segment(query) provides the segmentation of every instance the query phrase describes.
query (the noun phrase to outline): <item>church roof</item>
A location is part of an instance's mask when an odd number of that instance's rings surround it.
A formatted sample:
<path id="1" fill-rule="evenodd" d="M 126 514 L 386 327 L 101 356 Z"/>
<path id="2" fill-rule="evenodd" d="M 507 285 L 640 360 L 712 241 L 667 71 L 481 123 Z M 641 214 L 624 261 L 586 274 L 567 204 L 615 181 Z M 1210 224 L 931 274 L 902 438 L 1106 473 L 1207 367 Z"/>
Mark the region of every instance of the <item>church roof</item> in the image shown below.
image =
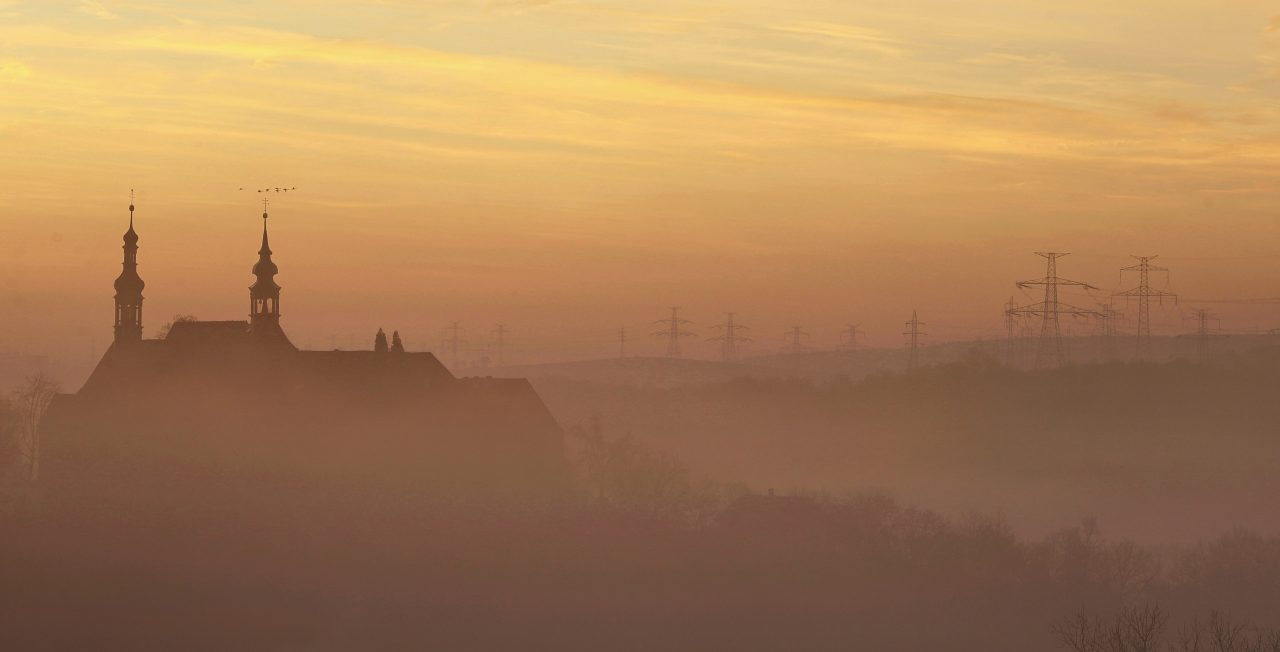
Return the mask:
<path id="1" fill-rule="evenodd" d="M 249 333 L 249 321 L 178 321 L 171 326 L 165 341 L 182 344 L 195 342 L 213 344 L 246 338 Z"/>
<path id="2" fill-rule="evenodd" d="M 126 349 L 110 349 L 81 390 L 89 393 L 108 392 L 157 383 L 195 383 L 201 386 L 245 386 L 251 376 L 258 381 L 273 379 L 281 389 L 300 391 L 306 388 L 345 391 L 413 390 L 456 379 L 432 353 L 392 353 L 367 351 L 307 351 L 295 349 L 281 330 L 279 338 L 258 336 L 247 321 L 179 321 L 172 325 L 166 338 L 141 341 Z"/>

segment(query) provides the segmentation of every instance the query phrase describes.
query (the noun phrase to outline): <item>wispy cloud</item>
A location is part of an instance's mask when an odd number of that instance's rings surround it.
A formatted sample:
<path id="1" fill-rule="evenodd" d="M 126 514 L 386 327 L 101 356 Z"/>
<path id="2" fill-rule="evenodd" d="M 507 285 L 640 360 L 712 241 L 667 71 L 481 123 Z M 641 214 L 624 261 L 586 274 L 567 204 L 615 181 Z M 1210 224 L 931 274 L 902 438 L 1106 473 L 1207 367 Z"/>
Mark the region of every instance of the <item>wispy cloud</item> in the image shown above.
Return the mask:
<path id="1" fill-rule="evenodd" d="M 776 31 L 794 36 L 815 37 L 830 43 L 835 43 L 887 56 L 901 56 L 906 52 L 906 45 L 901 41 L 891 37 L 878 30 L 854 25 L 817 22 L 796 22 L 773 27 Z"/>
<path id="2" fill-rule="evenodd" d="M 115 13 L 111 11 L 100 2 L 96 0 L 80 0 L 79 9 L 83 12 L 103 20 L 112 21 L 118 20 L 119 16 Z"/>

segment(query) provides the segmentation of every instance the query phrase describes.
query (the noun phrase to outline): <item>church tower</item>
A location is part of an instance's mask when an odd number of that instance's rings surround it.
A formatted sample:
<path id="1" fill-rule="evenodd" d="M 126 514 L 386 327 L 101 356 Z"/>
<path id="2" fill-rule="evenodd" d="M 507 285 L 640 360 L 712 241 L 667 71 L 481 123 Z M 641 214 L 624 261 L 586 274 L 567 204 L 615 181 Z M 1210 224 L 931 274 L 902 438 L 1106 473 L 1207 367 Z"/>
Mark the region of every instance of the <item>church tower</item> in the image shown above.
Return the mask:
<path id="1" fill-rule="evenodd" d="M 268 214 L 264 207 L 263 217 L 264 225 L 258 262 L 251 268 L 256 280 L 250 288 L 251 307 L 250 320 L 251 330 L 256 333 L 268 335 L 282 334 L 279 324 L 280 314 L 279 302 L 281 287 L 273 280 L 279 269 L 272 260 L 268 239 L 267 224 Z"/>
<path id="2" fill-rule="evenodd" d="M 123 235 L 123 268 L 120 275 L 115 281 L 115 315 L 114 340 L 116 344 L 124 344 L 141 341 L 142 337 L 142 310 L 144 282 L 137 273 L 137 264 L 138 236 L 134 229 L 133 220 L 134 207 L 131 194 L 129 230 Z"/>

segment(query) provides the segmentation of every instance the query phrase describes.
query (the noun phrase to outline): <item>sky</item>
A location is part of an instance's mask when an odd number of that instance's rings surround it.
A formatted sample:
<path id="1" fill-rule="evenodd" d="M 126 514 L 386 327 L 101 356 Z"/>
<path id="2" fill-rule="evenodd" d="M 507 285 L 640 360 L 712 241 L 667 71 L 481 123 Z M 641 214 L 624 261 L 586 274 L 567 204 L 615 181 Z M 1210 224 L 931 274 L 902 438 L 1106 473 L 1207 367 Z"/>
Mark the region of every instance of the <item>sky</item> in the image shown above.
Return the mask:
<path id="1" fill-rule="evenodd" d="M 470 350 L 479 352 L 505 323 L 514 363 L 594 357 L 615 353 L 619 328 L 628 330 L 632 354 L 661 354 L 664 342 L 648 335 L 674 305 L 691 321 L 690 356 L 714 357 L 713 328 L 729 310 L 751 328 L 753 351 L 776 351 L 792 325 L 804 325 L 814 348 L 834 346 L 845 324 L 860 323 L 871 346 L 902 346 L 902 323 L 918 308 L 931 342 L 1001 337 L 1004 302 L 1037 300 L 1013 284 L 1045 273 L 1036 251 L 1069 251 L 1058 272 L 1100 288 L 1067 296 L 1087 308 L 1136 280 L 1119 274 L 1131 254 L 1154 255 L 1171 270 L 1157 282 L 1185 299 L 1157 311 L 1156 333 L 1186 333 L 1190 308 L 1211 305 L 1224 332 L 1280 327 L 1280 307 L 1194 301 L 1280 296 L 1280 183 L 1280 11 L 1267 3 L 1238 0 L 983 0 L 651 0 L 556 0 L 148 2 L 0 0 L 0 235 L 8 253 L 0 259 L 0 349 L 52 354 L 101 351 L 111 339 L 111 283 L 118 271 L 130 189 L 135 189 L 147 333 L 180 312 L 208 319 L 244 318 L 261 225 L 260 187 L 297 187 L 271 197 L 271 228 L 286 327 L 297 344 L 319 348 L 369 346 L 378 327 L 401 330 L 409 349 L 437 349 L 442 328 L 458 320 Z"/>

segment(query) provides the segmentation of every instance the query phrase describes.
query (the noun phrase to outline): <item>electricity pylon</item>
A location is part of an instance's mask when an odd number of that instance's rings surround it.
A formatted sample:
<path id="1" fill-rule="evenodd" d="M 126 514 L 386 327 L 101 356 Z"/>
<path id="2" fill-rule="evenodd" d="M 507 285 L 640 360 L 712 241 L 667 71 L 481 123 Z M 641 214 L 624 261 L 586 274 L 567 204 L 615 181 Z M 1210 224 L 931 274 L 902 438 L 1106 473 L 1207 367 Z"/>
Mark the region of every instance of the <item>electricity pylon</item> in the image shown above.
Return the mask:
<path id="1" fill-rule="evenodd" d="M 1057 277 L 1057 259 L 1069 254 L 1056 252 L 1034 252 L 1047 260 L 1045 277 L 1039 279 L 1017 282 L 1016 286 L 1020 289 L 1025 289 L 1035 286 L 1044 286 L 1044 297 L 1041 302 L 1016 308 L 1011 313 L 1015 315 L 1041 317 L 1041 329 L 1035 361 L 1036 368 L 1043 368 L 1050 365 L 1059 367 L 1065 364 L 1066 358 L 1061 335 L 1060 316 L 1064 314 L 1072 316 L 1098 316 L 1096 311 L 1081 308 L 1059 301 L 1059 286 L 1081 287 L 1087 290 L 1094 290 L 1098 288 L 1086 283 Z"/>
<path id="2" fill-rule="evenodd" d="M 442 338 L 442 343 L 444 348 L 450 351 L 451 369 L 458 370 L 460 361 L 459 354 L 459 346 L 462 341 L 459 335 L 460 331 L 465 330 L 460 328 L 459 322 L 453 321 L 449 327 L 445 329 Z"/>
<path id="3" fill-rule="evenodd" d="M 807 347 L 804 346 L 803 341 L 808 335 L 801 326 L 793 326 L 790 330 L 783 334 L 786 339 L 789 353 L 795 355 L 803 352 Z"/>
<path id="4" fill-rule="evenodd" d="M 667 337 L 667 347 L 666 356 L 672 358 L 681 357 L 680 338 L 693 336 L 694 333 L 682 330 L 681 326 L 694 322 L 679 318 L 679 307 L 672 307 L 670 319 L 656 320 L 654 324 L 666 324 L 668 328 L 652 333 L 653 336 Z"/>
<path id="5" fill-rule="evenodd" d="M 499 367 L 504 367 L 505 335 L 509 333 L 504 324 L 499 323 L 494 330 L 496 337 L 496 343 L 497 363 Z"/>
<path id="6" fill-rule="evenodd" d="M 1152 266 L 1150 262 L 1159 256 L 1130 256 L 1139 262 L 1135 264 L 1121 269 L 1121 281 L 1123 285 L 1124 271 L 1137 272 L 1139 276 L 1139 286 L 1113 294 L 1127 299 L 1136 298 L 1139 304 L 1138 309 L 1137 338 L 1139 359 L 1148 360 L 1151 354 L 1151 342 L 1149 304 L 1153 296 L 1162 305 L 1165 298 L 1170 298 L 1177 302 L 1177 294 L 1150 288 L 1150 272 L 1165 272 L 1167 281 L 1168 268 Z"/>
<path id="7" fill-rule="evenodd" d="M 919 327 L 926 326 L 924 322 L 919 321 L 917 311 L 913 309 L 912 319 L 904 324 L 907 330 L 902 334 L 908 337 L 907 346 L 909 351 L 908 360 L 908 372 L 912 372 L 917 369 L 919 360 L 918 361 L 919 338 L 928 334 L 921 331 Z"/>
<path id="8" fill-rule="evenodd" d="M 865 333 L 859 325 L 849 324 L 841 333 L 845 340 L 839 346 L 840 349 L 851 351 L 856 351 L 858 344 L 858 336 Z"/>
<path id="9" fill-rule="evenodd" d="M 1017 366 L 1017 354 L 1015 330 L 1017 325 L 1017 314 L 1013 311 L 1016 311 L 1018 307 L 1014 297 L 1010 297 L 1009 301 L 1004 305 L 1004 323 L 1006 331 L 1005 354 L 1005 364 L 1010 367 Z"/>
<path id="10" fill-rule="evenodd" d="M 1099 317 L 1100 332 L 1102 339 L 1102 350 L 1105 360 L 1114 360 L 1116 356 L 1115 338 L 1118 332 L 1116 322 L 1123 315 L 1115 310 L 1111 302 L 1100 304 Z"/>
<path id="11" fill-rule="evenodd" d="M 1203 362 L 1208 362 L 1210 355 L 1210 336 L 1215 333 L 1210 327 L 1209 322 L 1215 319 L 1214 315 L 1207 309 L 1194 309 L 1193 314 L 1197 322 L 1196 341 L 1197 356 Z"/>
<path id="12" fill-rule="evenodd" d="M 720 335 L 708 339 L 712 341 L 719 341 L 721 345 L 721 357 L 723 361 L 730 362 L 738 359 L 738 345 L 749 341 L 751 339 L 738 333 L 743 330 L 749 330 L 749 327 L 735 322 L 736 313 L 728 312 L 724 323 L 712 327 L 721 331 Z"/>

